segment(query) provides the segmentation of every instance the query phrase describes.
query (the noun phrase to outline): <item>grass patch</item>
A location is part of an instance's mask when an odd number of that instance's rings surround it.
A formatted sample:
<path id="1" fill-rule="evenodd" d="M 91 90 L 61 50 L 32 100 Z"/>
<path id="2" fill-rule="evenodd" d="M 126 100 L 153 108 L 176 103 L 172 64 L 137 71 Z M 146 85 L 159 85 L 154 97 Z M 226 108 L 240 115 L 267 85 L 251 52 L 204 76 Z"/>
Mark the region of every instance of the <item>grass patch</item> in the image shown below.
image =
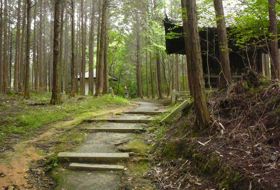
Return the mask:
<path id="1" fill-rule="evenodd" d="M 133 152 L 139 153 L 141 154 L 145 154 L 149 152 L 150 148 L 150 146 L 146 144 L 143 140 L 139 139 L 134 139 L 136 140 L 133 140 L 124 145 L 123 149 Z"/>
<path id="2" fill-rule="evenodd" d="M 129 102 L 125 99 L 118 97 L 113 97 L 110 95 L 99 97 L 87 97 L 68 99 L 61 105 L 53 106 L 49 105 L 43 106 L 28 106 L 26 102 L 22 100 L 18 100 L 19 103 L 16 108 L 13 107 L 14 112 L 10 115 L 8 110 L 5 117 L 5 122 L 0 124 L 0 145 L 10 136 L 13 134 L 24 136 L 33 135 L 31 133 L 45 125 L 58 121 L 63 120 L 89 112 L 95 112 L 106 109 L 119 106 L 123 106 L 128 105 Z M 50 96 L 47 94 L 41 96 L 37 95 L 32 97 L 34 98 L 30 101 L 39 101 L 44 102 Z M 1 112 L 5 115 L 5 111 Z M 16 112 L 16 114 L 13 113 Z"/>
<path id="3" fill-rule="evenodd" d="M 135 175 L 141 177 L 143 176 L 149 171 L 150 167 L 149 163 L 145 161 L 141 161 L 137 163 L 130 163 L 128 166 L 130 171 Z"/>

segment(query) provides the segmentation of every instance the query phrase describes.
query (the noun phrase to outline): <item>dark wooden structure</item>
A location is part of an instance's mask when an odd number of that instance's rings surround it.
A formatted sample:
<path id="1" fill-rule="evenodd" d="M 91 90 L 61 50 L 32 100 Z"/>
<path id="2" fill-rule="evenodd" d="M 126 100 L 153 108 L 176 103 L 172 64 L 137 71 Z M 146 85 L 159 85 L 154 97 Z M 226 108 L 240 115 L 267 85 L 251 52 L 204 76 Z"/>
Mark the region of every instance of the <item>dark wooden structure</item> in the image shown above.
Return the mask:
<path id="1" fill-rule="evenodd" d="M 266 65 L 271 63 L 269 63 L 269 59 L 267 53 L 267 47 L 265 43 L 262 45 L 259 44 L 255 46 L 251 45 L 243 49 L 236 45 L 237 43 L 236 39 L 233 37 L 231 28 L 228 28 L 229 37 L 230 61 L 233 78 L 236 79 L 240 78 L 247 68 L 250 68 L 260 73 L 269 74 L 267 70 L 271 70 Z M 200 28 L 200 37 L 202 54 L 203 64 L 203 68 L 205 75 L 205 79 L 209 78 L 208 74 L 210 74 L 210 77 L 212 85 L 213 86 L 217 85 L 221 71 L 219 60 L 219 47 L 217 33 L 217 29 L 208 27 L 209 28 Z M 167 18 L 164 21 L 166 37 L 166 50 L 168 54 L 185 54 L 185 48 L 183 27 L 177 23 Z"/>

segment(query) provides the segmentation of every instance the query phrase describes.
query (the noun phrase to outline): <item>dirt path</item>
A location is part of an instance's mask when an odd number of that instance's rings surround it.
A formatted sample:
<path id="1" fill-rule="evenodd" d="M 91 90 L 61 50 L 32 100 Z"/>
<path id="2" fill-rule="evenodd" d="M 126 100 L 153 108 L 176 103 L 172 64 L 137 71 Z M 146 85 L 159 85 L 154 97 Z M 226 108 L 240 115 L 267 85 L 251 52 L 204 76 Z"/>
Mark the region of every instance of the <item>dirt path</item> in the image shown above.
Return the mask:
<path id="1" fill-rule="evenodd" d="M 60 149 L 64 149 L 64 146 L 61 145 L 66 143 L 69 149 L 76 145 L 73 141 L 78 139 L 72 139 L 72 142 L 64 142 L 65 141 L 70 141 L 71 136 L 67 137 L 67 133 L 71 133 L 70 130 L 75 130 L 76 126 L 84 120 L 89 118 L 96 117 L 100 117 L 104 115 L 114 115 L 118 113 L 122 112 L 128 109 L 128 107 L 123 107 L 121 108 L 112 108 L 94 113 L 90 112 L 83 114 L 67 121 L 62 121 L 54 123 L 44 127 L 43 129 L 38 132 L 36 136 L 31 139 L 19 142 L 13 146 L 11 150 L 4 152 L 0 154 L 0 189 L 3 190 L 9 189 L 13 190 L 22 189 L 38 189 L 34 183 L 34 181 L 41 179 L 34 179 L 33 180 L 34 176 L 30 176 L 30 171 L 32 163 L 39 161 L 50 155 L 55 151 Z M 37 173 L 44 173 L 44 171 L 38 170 Z M 42 184 L 47 187 L 43 189 L 48 189 L 49 186 Z M 82 139 L 81 134 L 80 134 L 79 138 Z"/>
<path id="2" fill-rule="evenodd" d="M 76 153 L 116 153 L 127 152 L 131 154 L 128 162 L 118 162 L 113 164 L 124 165 L 126 170 L 117 172 L 109 171 L 91 171 L 71 170 L 67 167 L 69 163 L 67 163 L 65 168 L 60 168 L 55 171 L 55 175 L 59 182 L 57 189 L 78 190 L 76 189 L 95 190 L 104 190 L 135 189 L 150 190 L 155 189 L 152 183 L 144 177 L 149 168 L 149 164 L 147 155 L 150 147 L 150 145 L 146 137 L 146 133 L 136 134 L 132 133 L 110 132 L 96 132 L 92 133 L 88 133 L 85 142 L 72 151 Z M 79 127 L 84 128 L 101 127 L 106 128 L 119 128 L 123 127 L 127 128 L 142 127 L 147 127 L 147 124 L 141 124 L 141 120 L 151 119 L 154 117 L 145 114 L 145 112 L 149 113 L 157 111 L 160 111 L 160 106 L 154 103 L 138 102 L 139 106 L 132 110 L 126 110 L 132 112 L 129 114 L 124 114 L 113 117 L 109 119 L 134 120 L 136 121 L 132 123 L 121 122 L 121 123 L 110 122 L 94 123 L 86 123 Z M 143 114 L 133 114 L 133 112 L 140 112 Z M 84 163 L 82 159 L 80 163 Z"/>

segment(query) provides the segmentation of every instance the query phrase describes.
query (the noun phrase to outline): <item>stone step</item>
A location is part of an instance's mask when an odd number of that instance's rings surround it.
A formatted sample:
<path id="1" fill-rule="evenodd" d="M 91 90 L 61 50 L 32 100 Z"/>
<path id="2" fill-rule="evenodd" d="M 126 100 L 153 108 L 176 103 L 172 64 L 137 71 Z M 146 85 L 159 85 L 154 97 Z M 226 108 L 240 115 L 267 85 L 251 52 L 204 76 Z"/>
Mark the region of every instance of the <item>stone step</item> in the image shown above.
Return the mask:
<path id="1" fill-rule="evenodd" d="M 85 131 L 94 133 L 95 132 L 101 132 L 118 133 L 138 133 L 145 132 L 145 129 L 141 127 L 87 127 L 82 129 L 85 130 Z"/>
<path id="2" fill-rule="evenodd" d="M 146 124 L 152 122 L 150 121 L 154 121 L 150 119 L 124 119 L 112 118 L 114 119 L 89 119 L 84 121 L 87 122 L 105 122 L 120 123 L 142 123 Z"/>
<path id="3" fill-rule="evenodd" d="M 70 163 L 69 168 L 74 170 L 78 170 L 95 171 L 122 171 L 126 168 L 124 166 L 118 165 L 112 165 L 96 164 L 91 164 L 75 163 Z"/>
<path id="4" fill-rule="evenodd" d="M 87 153 L 69 152 L 62 152 L 58 154 L 58 158 L 63 161 L 76 162 L 81 162 L 100 163 L 112 163 L 120 161 L 125 161 L 129 159 L 129 154 L 127 153 Z"/>
<path id="5" fill-rule="evenodd" d="M 158 115 L 164 113 L 164 111 L 129 111 L 125 112 L 122 113 L 126 114 L 130 114 L 141 115 Z"/>

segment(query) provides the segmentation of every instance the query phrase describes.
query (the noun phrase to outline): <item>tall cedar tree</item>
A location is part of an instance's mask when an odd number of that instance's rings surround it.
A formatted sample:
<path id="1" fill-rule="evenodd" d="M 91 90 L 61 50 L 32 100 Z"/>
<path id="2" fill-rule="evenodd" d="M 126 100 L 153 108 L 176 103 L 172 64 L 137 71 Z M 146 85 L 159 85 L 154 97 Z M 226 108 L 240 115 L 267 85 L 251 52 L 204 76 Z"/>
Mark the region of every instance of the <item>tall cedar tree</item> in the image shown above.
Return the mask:
<path id="1" fill-rule="evenodd" d="M 204 128 L 209 126 L 210 120 L 210 115 L 208 110 L 207 105 L 205 90 L 205 86 L 203 76 L 202 62 L 200 42 L 198 28 L 196 8 L 196 0 L 182 0 L 183 16 L 184 23 L 188 25 L 184 27 L 184 30 L 187 44 L 186 53 L 189 61 L 188 62 L 191 74 L 191 78 L 192 86 L 194 101 L 196 116 L 196 125 L 200 128 Z"/>
<path id="2" fill-rule="evenodd" d="M 61 35 L 60 32 L 60 24 L 61 8 L 61 4 L 62 0 L 55 0 L 54 13 L 54 28 L 53 36 L 54 34 L 53 47 L 53 72 L 52 91 L 51 104 L 54 105 L 61 103 L 61 99 L 58 81 L 58 72 L 59 56 L 60 52 L 59 45 Z"/>
<path id="3" fill-rule="evenodd" d="M 74 0 L 71 0 L 71 32 L 71 89 L 70 96 L 73 97 L 75 96 L 76 89 L 75 88 L 75 5 Z"/>
<path id="4" fill-rule="evenodd" d="M 26 19 L 27 17 L 27 21 L 26 42 L 26 49 L 25 54 L 26 58 L 25 63 L 25 69 L 24 86 L 24 98 L 28 99 L 29 98 L 30 98 L 29 86 L 30 72 L 30 44 L 31 26 L 31 10 L 32 6 L 31 4 L 31 0 L 27 0 L 26 2 L 27 4 L 26 9 L 27 7 L 27 14 Z"/>
<path id="5" fill-rule="evenodd" d="M 84 13 L 84 0 L 81 0 L 81 45 L 82 51 L 81 64 L 80 81 L 80 91 L 81 95 L 85 95 L 85 75 L 86 57 L 86 32 L 85 27 L 86 21 L 86 17 Z"/>
<path id="6" fill-rule="evenodd" d="M 223 1 L 221 0 L 214 0 L 214 4 L 216 16 L 217 28 L 219 44 L 220 57 L 220 61 L 223 73 L 223 77 L 222 75 L 223 80 L 225 80 L 227 86 L 230 84 L 232 79 L 231 74 L 230 62 L 229 55 L 228 40 L 227 35 L 226 24 L 223 6 Z"/>
<path id="7" fill-rule="evenodd" d="M 94 89 L 94 42 L 95 32 L 94 34 L 95 26 L 95 0 L 92 0 L 92 5 L 91 20 L 90 29 L 89 46 L 89 94 L 92 95 L 93 95 Z"/>
<path id="8" fill-rule="evenodd" d="M 2 66 L 2 91 L 3 93 L 7 93 L 8 83 L 8 4 L 7 0 L 5 0 L 4 3 L 4 15 L 2 23 L 3 29 L 3 50 L 2 55 L 3 53 Z"/>
<path id="9" fill-rule="evenodd" d="M 269 12 L 269 32 L 271 35 L 271 39 L 269 43 L 270 49 L 271 58 L 272 62 L 272 72 L 273 78 L 275 78 L 280 79 L 280 64 L 278 46 L 278 34 L 277 23 L 276 4 L 276 0 L 268 0 Z"/>
<path id="10" fill-rule="evenodd" d="M 154 78 L 153 65 L 152 52 L 149 53 L 150 60 L 150 64 L 149 62 L 150 66 L 150 74 L 151 88 L 152 99 L 156 98 L 155 97 L 155 93 Z"/>
<path id="11" fill-rule="evenodd" d="M 3 38 L 2 39 L 3 32 L 3 27 L 0 27 L 0 92 L 4 92 L 2 91 L 3 77 L 2 79 L 3 73 L 3 52 L 2 54 L 3 50 L 2 48 Z M 3 26 L 3 0 L 1 0 L 0 3 L 1 3 L 0 8 L 0 26 Z"/>
<path id="12" fill-rule="evenodd" d="M 157 79 L 157 86 L 158 94 L 158 98 L 161 99 L 163 98 L 161 83 L 161 65 L 160 54 L 161 53 L 157 52 L 156 57 L 156 63 Z"/>
<path id="13" fill-rule="evenodd" d="M 104 73 L 105 69 L 104 60 L 106 54 L 105 52 L 106 48 L 107 24 L 107 14 L 108 4 L 108 0 L 104 0 L 102 6 L 101 12 L 100 31 L 98 53 L 98 60 L 96 72 L 97 72 L 97 78 L 96 95 L 101 95 L 103 92 L 104 94 L 104 78 L 105 80 Z"/>
<path id="14" fill-rule="evenodd" d="M 161 99 L 163 98 L 161 84 L 161 67 L 160 52 L 161 51 L 157 50 L 156 55 L 156 69 L 157 81 L 156 79 L 157 83 L 157 88 L 158 98 Z M 154 0 L 153 3 L 154 3 L 153 6 L 153 10 L 154 18 L 156 19 L 158 17 L 157 12 L 158 11 L 156 11 L 159 4 L 157 3 L 160 3 L 156 0 Z"/>
<path id="15" fill-rule="evenodd" d="M 18 91 L 19 75 L 19 68 L 20 56 L 19 58 L 20 52 L 20 38 L 21 28 L 20 30 L 21 22 L 21 7 L 22 5 L 21 0 L 18 1 L 17 14 L 17 18 L 16 35 L 16 48 L 15 57 L 14 74 L 14 89 L 17 93 Z"/>
<path id="16" fill-rule="evenodd" d="M 142 89 L 142 68 L 140 51 L 141 49 L 141 43 L 140 45 L 141 40 L 140 33 L 141 33 L 140 28 L 140 15 L 138 11 L 137 11 L 135 15 L 136 17 L 136 50 L 136 73 L 137 91 L 137 96 L 141 98 L 143 98 Z"/>

